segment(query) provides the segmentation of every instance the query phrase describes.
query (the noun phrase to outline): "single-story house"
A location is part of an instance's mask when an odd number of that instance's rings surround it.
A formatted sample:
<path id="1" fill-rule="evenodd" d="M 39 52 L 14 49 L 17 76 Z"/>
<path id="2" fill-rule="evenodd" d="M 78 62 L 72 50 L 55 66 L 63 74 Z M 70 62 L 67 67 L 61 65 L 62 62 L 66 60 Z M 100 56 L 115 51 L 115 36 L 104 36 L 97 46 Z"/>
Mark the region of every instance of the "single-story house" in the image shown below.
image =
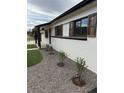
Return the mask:
<path id="1" fill-rule="evenodd" d="M 39 30 L 43 32 L 42 37 L 42 41 L 41 43 L 47 44 L 51 44 L 52 47 L 57 51 L 63 51 L 67 54 L 70 59 L 74 60 L 78 57 L 86 58 L 85 59 L 86 61 L 89 69 L 96 73 L 97 73 L 97 39 L 96 35 L 97 29 L 97 1 L 95 0 L 84 0 L 75 6 L 65 12 L 48 23 L 35 26 L 39 28 Z"/>

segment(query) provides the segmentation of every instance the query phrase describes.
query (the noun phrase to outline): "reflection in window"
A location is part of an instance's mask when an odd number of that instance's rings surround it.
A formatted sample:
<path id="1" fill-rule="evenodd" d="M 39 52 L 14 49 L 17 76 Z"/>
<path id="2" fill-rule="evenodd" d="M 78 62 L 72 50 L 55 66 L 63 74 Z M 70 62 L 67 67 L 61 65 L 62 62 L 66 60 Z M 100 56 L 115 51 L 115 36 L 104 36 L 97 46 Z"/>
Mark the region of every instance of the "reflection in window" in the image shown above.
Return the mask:
<path id="1" fill-rule="evenodd" d="M 76 28 L 80 27 L 81 25 L 81 21 L 77 21 L 76 24 Z"/>
<path id="2" fill-rule="evenodd" d="M 84 18 L 86 19 L 82 19 L 81 22 L 81 27 L 88 27 L 88 18 Z"/>
<path id="3" fill-rule="evenodd" d="M 88 22 L 88 18 L 85 18 L 81 19 L 77 21 L 75 21 L 75 26 L 74 35 L 72 36 L 81 36 L 82 38 L 82 36 L 86 37 L 87 33 Z"/>
<path id="4" fill-rule="evenodd" d="M 72 37 L 72 36 L 79 37 L 88 37 L 86 36 L 95 37 L 96 36 L 96 32 L 97 20 L 97 14 L 95 13 L 96 14 L 92 14 L 84 18 L 80 19 L 79 19 L 75 21 L 70 22 L 69 31 L 69 36 Z"/>

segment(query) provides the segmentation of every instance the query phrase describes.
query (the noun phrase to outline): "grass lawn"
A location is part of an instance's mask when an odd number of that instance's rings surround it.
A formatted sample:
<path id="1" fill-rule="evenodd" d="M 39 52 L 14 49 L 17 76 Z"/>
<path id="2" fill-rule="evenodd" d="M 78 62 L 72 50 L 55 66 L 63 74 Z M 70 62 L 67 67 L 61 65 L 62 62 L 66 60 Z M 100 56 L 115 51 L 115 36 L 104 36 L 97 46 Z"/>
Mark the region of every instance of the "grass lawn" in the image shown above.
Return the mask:
<path id="1" fill-rule="evenodd" d="M 38 63 L 41 62 L 42 58 L 43 59 L 42 55 L 39 50 L 29 50 L 31 51 L 27 51 L 27 67 L 29 67 Z"/>
<path id="2" fill-rule="evenodd" d="M 37 48 L 38 47 L 34 44 L 28 44 L 27 47 L 27 49 L 33 48 Z"/>

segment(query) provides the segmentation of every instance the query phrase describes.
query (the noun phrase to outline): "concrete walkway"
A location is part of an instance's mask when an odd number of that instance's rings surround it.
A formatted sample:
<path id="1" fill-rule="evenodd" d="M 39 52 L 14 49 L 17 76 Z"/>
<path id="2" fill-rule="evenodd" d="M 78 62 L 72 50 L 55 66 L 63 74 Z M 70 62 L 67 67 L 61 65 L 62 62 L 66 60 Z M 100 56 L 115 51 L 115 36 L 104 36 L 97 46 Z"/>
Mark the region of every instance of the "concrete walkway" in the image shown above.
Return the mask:
<path id="1" fill-rule="evenodd" d="M 70 80 L 75 73 L 76 70 L 75 65 L 73 61 L 67 58 L 65 60 L 65 66 L 63 67 L 59 67 L 56 65 L 59 61 L 57 52 L 56 51 L 54 55 L 49 55 L 49 52 L 44 51 L 46 50 L 41 50 L 43 57 L 43 61 L 38 64 L 31 67 L 27 68 L 27 93 L 89 93 L 87 92 L 96 87 L 97 87 L 97 82 L 96 84 L 97 78 L 96 74 L 87 69 L 85 77 L 86 85 L 83 87 L 79 87 L 74 85 L 71 80 Z"/>
<path id="2" fill-rule="evenodd" d="M 27 44 L 35 44 L 35 41 L 33 40 L 29 41 L 27 41 Z"/>

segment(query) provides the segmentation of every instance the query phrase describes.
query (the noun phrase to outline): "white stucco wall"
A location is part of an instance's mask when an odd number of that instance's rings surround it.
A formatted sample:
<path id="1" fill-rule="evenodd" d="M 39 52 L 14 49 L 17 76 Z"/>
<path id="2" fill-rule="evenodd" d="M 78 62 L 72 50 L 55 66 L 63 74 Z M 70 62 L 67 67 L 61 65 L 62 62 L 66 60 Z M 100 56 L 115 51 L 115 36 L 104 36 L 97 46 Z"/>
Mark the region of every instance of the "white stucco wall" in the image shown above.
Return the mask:
<path id="1" fill-rule="evenodd" d="M 96 38 L 88 38 L 88 39 L 87 41 L 79 40 L 62 39 L 58 38 L 52 38 L 52 44 L 53 48 L 57 50 L 58 51 L 62 51 L 66 52 L 69 58 L 73 60 L 74 60 L 78 57 L 86 58 L 85 59 L 86 61 L 89 69 L 96 73 L 97 71 L 97 57 L 96 59 L 97 55 L 97 42 Z"/>
<path id="2" fill-rule="evenodd" d="M 55 29 L 52 25 L 51 30 L 51 36 L 55 36 Z"/>
<path id="3" fill-rule="evenodd" d="M 45 36 L 45 32 L 43 31 L 41 36 L 42 40 L 41 43 L 41 47 L 44 48 L 46 47 L 46 44 L 49 44 L 49 38 L 46 38 Z"/>

